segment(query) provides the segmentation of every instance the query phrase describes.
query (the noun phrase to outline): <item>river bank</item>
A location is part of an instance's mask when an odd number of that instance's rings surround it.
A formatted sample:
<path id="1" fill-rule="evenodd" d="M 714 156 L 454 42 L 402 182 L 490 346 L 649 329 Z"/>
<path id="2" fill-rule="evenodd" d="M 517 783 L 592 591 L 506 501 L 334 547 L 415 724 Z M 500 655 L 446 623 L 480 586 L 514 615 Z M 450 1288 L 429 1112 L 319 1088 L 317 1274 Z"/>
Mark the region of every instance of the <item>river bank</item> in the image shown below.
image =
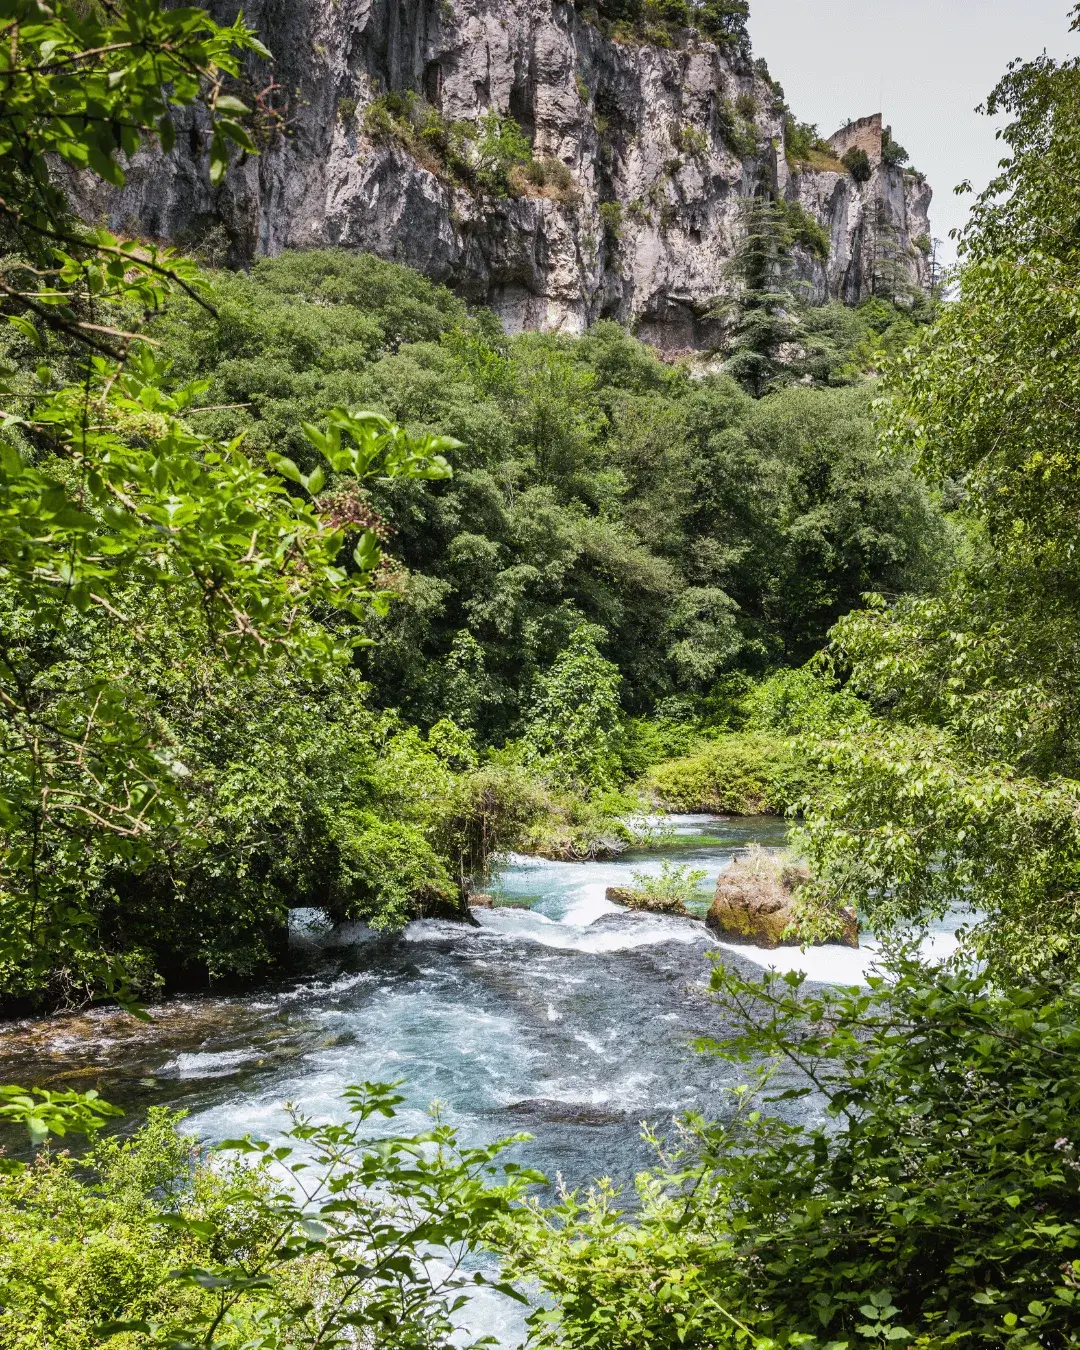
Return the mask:
<path id="1" fill-rule="evenodd" d="M 184 1108 L 201 1137 L 211 1140 L 240 1132 L 273 1130 L 281 1121 L 281 1102 L 294 1099 L 313 1111 L 332 1111 L 344 1085 L 365 1079 L 405 1079 L 411 1128 L 438 1097 L 455 1123 L 480 1137 L 528 1127 L 538 1137 L 531 1149 L 535 1165 L 583 1179 L 602 1171 L 627 1176 L 644 1156 L 637 1139 L 640 1120 L 660 1121 L 690 1107 L 716 1109 L 724 1084 L 688 1047 L 693 1038 L 714 1029 L 706 987 L 712 950 L 741 967 L 803 968 L 814 981 L 858 982 L 876 952 L 869 936 L 856 951 L 839 947 L 762 949 L 721 943 L 697 920 L 626 911 L 604 899 L 606 888 L 628 884 L 634 872 L 657 872 L 669 858 L 705 870 L 701 894 L 702 915 L 718 875 L 751 843 L 781 847 L 788 829 L 781 818 L 675 817 L 664 848 L 586 864 L 514 857 L 502 868 L 492 889 L 495 908 L 475 911 L 478 928 L 433 919 L 413 922 L 398 936 L 380 936 L 358 924 L 328 929 L 314 910 L 294 913 L 290 971 L 252 991 L 173 998 L 151 1007 L 149 1024 L 113 1008 L 14 1022 L 0 1029 L 0 1073 L 5 1081 L 94 1088 L 129 1112 L 127 1129 L 155 1104 Z"/>
<path id="2" fill-rule="evenodd" d="M 516 855 L 506 861 L 492 887 L 493 908 L 474 911 L 477 927 L 433 919 L 414 921 L 397 937 L 382 937 L 360 925 L 328 926 L 315 910 L 294 914 L 291 971 L 255 991 L 170 999 L 150 1008 L 147 1024 L 113 1008 L 13 1023 L 0 1030 L 1 1080 L 98 1091 L 127 1112 L 119 1128 L 130 1132 L 155 1105 L 187 1111 L 186 1128 L 208 1144 L 247 1133 L 271 1139 L 287 1127 L 287 1101 L 318 1119 L 341 1117 L 343 1089 L 360 1081 L 401 1082 L 405 1099 L 393 1128 L 420 1132 L 433 1101 L 466 1141 L 478 1143 L 524 1131 L 533 1137 L 512 1156 L 573 1187 L 602 1175 L 624 1184 L 654 1160 L 641 1126 L 664 1132 L 687 1110 L 722 1119 L 740 1075 L 730 1064 L 694 1052 L 695 1040 L 725 1032 L 707 989 L 713 954 L 740 971 L 802 968 L 816 981 L 858 982 L 876 955 L 871 938 L 858 951 L 839 947 L 763 949 L 720 943 L 699 919 L 628 911 L 605 899 L 605 892 L 674 859 L 702 871 L 701 914 L 720 875 L 753 843 L 774 850 L 786 841 L 787 824 L 777 817 L 731 818 L 670 817 L 663 847 L 596 862 L 560 862 Z M 466 1315 L 470 1331 L 491 1333 L 506 1347 L 520 1343 L 521 1315 L 503 1299 L 486 1295 Z M 812 1098 L 780 1108 L 795 1121 L 813 1119 L 822 1105 Z"/>

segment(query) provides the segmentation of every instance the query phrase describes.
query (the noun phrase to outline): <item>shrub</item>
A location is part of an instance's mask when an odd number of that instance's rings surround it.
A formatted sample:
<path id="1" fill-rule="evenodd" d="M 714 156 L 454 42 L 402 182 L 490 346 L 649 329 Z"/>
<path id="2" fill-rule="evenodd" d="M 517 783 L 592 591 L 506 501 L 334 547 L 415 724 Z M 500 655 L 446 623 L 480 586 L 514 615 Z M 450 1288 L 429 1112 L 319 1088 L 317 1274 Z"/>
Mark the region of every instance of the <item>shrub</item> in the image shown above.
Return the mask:
<path id="1" fill-rule="evenodd" d="M 830 252 L 831 243 L 828 233 L 819 221 L 805 210 L 798 201 L 780 203 L 794 243 L 822 261 L 827 260 Z"/>
<path id="2" fill-rule="evenodd" d="M 353 1121 L 319 1126 L 292 1110 L 292 1127 L 277 1147 L 249 1139 L 229 1142 L 211 1162 L 176 1130 L 181 1116 L 157 1109 L 129 1143 L 105 1139 L 80 1159 L 43 1153 L 33 1165 L 0 1172 L 0 1345 L 5 1350 L 86 1350 L 96 1345 L 234 1350 L 241 1345 L 298 1349 L 350 1345 L 447 1347 L 462 1286 L 490 1283 L 482 1274 L 460 1272 L 486 1230 L 538 1176 L 507 1163 L 503 1184 L 493 1183 L 495 1157 L 514 1139 L 474 1149 L 460 1145 L 454 1131 L 435 1118 L 429 1131 L 410 1137 L 365 1136 L 367 1120 L 393 1117 L 401 1098 L 386 1084 L 363 1084 L 345 1091 Z"/>
<path id="3" fill-rule="evenodd" d="M 808 772 L 785 741 L 774 736 L 752 733 L 727 735 L 693 755 L 660 764 L 647 775 L 645 783 L 665 809 L 682 812 L 709 811 L 723 814 L 746 815 L 782 812 L 795 805 L 810 785 Z"/>
<path id="4" fill-rule="evenodd" d="M 153 1108 L 147 1123 L 125 1144 L 111 1137 L 94 1144 L 82 1158 L 42 1152 L 33 1165 L 0 1178 L 0 1345 L 6 1350 L 33 1350 L 45 1344 L 55 1350 L 81 1350 L 98 1343 L 99 1327 L 110 1321 L 157 1323 L 168 1336 L 214 1304 L 213 1295 L 169 1278 L 178 1267 L 204 1263 L 211 1255 L 209 1244 L 193 1230 L 178 1232 L 159 1222 L 163 1212 L 197 1222 L 228 1226 L 254 1250 L 266 1240 L 266 1231 L 242 1193 L 265 1193 L 265 1180 L 256 1171 L 218 1171 L 198 1163 L 194 1140 L 177 1132 L 182 1115 Z M 247 1321 L 240 1309 L 239 1327 Z"/>
<path id="5" fill-rule="evenodd" d="M 629 893 L 626 902 L 629 908 L 638 907 L 660 912 L 680 914 L 686 913 L 690 905 L 703 899 L 700 886 L 708 874 L 707 869 L 692 869 L 688 864 L 678 864 L 668 860 L 663 860 L 660 875 L 637 871 L 633 872 L 634 891 Z"/>
<path id="6" fill-rule="evenodd" d="M 364 111 L 363 126 L 365 134 L 376 143 L 400 145 L 424 167 L 456 184 L 495 195 L 505 196 L 512 190 L 511 177 L 512 170 L 531 161 L 531 147 L 515 120 L 491 110 L 478 123 L 448 122 L 439 111 L 412 91 L 388 93 L 373 100 Z"/>
<path id="7" fill-rule="evenodd" d="M 480 189 L 496 195 L 507 195 L 510 190 L 510 172 L 515 166 L 527 164 L 531 158 L 531 146 L 518 124 L 512 117 L 501 115 L 491 109 L 479 122 L 475 145 L 475 178 Z"/>
<path id="8" fill-rule="evenodd" d="M 717 117 L 720 134 L 724 142 L 732 153 L 741 158 L 748 158 L 757 153 L 759 142 L 759 134 L 756 125 L 743 117 L 729 100 L 720 100 L 717 109 Z"/>
<path id="9" fill-rule="evenodd" d="M 802 167 L 830 171 L 843 171 L 844 167 L 828 141 L 820 137 L 816 125 L 801 123 L 788 114 L 784 123 L 784 142 L 786 158 L 791 166 L 797 169 Z"/>
<path id="10" fill-rule="evenodd" d="M 873 170 L 866 152 L 856 147 L 852 147 L 842 157 L 842 162 L 856 182 L 861 184 L 867 182 L 872 176 Z"/>
<path id="11" fill-rule="evenodd" d="M 600 203 L 599 212 L 604 229 L 605 240 L 609 248 L 613 250 L 618 248 L 622 241 L 622 210 L 621 203 L 614 201 Z"/>
<path id="12" fill-rule="evenodd" d="M 841 689 L 812 663 L 796 670 L 785 668 L 750 686 L 737 701 L 738 707 L 737 717 L 743 728 L 781 736 L 800 736 L 809 733 L 826 735 L 867 724 L 871 716 L 869 706 L 848 689 Z"/>
<path id="13" fill-rule="evenodd" d="M 748 0 L 575 0 L 575 4 L 587 20 L 600 23 L 609 37 L 618 42 L 650 42 L 669 47 L 673 31 L 694 25 L 707 37 L 722 47 L 749 51 L 749 40 L 746 28 Z"/>
<path id="14" fill-rule="evenodd" d="M 891 135 L 883 140 L 882 157 L 884 162 L 893 167 L 899 167 L 907 163 L 910 158 L 905 148 L 892 139 Z"/>
<path id="15" fill-rule="evenodd" d="M 747 121 L 752 121 L 756 118 L 758 110 L 757 101 L 752 91 L 744 91 L 737 96 L 735 103 L 736 111 Z"/>
<path id="16" fill-rule="evenodd" d="M 503 1245 L 521 1276 L 536 1278 L 556 1306 L 532 1315 L 536 1347 L 602 1345 L 608 1350 L 674 1350 L 678 1346 L 866 1347 L 888 1345 L 1023 1350 L 1080 1346 L 1080 1213 L 1076 1207 L 1080 1154 L 1074 1132 L 1080 1105 L 1080 989 L 1053 981 L 1002 990 L 984 973 L 959 966 L 928 968 L 901 954 L 867 988 L 807 988 L 801 974 L 747 980 L 719 963 L 712 976 L 722 1026 L 735 1028 L 710 1049 L 732 1063 L 752 1066 L 723 1124 L 685 1123 L 681 1148 L 665 1149 L 657 1169 L 638 1178 L 637 1205 L 622 1203 L 609 1182 L 548 1209 L 533 1205 L 503 1235 Z M 808 1098 L 808 1123 L 790 1124 L 759 1106 L 793 1098 Z"/>
<path id="17" fill-rule="evenodd" d="M 576 203 L 580 197 L 571 168 L 557 158 L 545 157 L 512 168 L 509 180 L 512 188 L 527 195 L 540 195 L 565 204 Z"/>
<path id="18" fill-rule="evenodd" d="M 701 158 L 707 156 L 709 145 L 708 135 L 702 129 L 672 121 L 669 127 L 669 138 L 673 146 L 682 153 L 695 157 Z"/>

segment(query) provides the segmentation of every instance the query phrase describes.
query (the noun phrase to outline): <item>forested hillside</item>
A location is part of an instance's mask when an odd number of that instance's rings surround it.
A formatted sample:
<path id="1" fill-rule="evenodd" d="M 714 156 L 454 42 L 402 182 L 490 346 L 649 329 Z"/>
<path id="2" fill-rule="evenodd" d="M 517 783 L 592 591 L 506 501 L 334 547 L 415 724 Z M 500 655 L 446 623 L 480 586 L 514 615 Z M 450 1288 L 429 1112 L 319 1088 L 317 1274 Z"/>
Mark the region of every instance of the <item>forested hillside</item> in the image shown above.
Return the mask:
<path id="1" fill-rule="evenodd" d="M 441 484 L 375 483 L 368 496 L 383 542 L 389 579 L 400 597 L 372 633 L 379 643 L 361 663 L 376 702 L 425 727 L 447 715 L 491 745 L 519 733 L 536 674 L 549 668 L 578 624 L 597 625 L 601 650 L 620 670 L 625 711 L 645 715 L 670 698 L 689 712 L 725 673 L 803 664 L 865 591 L 905 592 L 930 586 L 942 563 L 943 530 L 938 510 L 903 460 L 879 450 L 870 420 L 871 384 L 861 374 L 873 359 L 877 334 L 902 316 L 881 301 L 851 315 L 835 305 L 841 335 L 819 363 L 819 387 L 792 387 L 790 374 L 770 397 L 754 401 L 730 376 L 663 362 L 614 323 L 601 323 L 580 339 L 530 334 L 510 341 L 485 310 L 472 315 L 446 291 L 406 270 L 365 255 L 314 251 L 257 262 L 250 275 L 213 274 L 216 318 L 190 304 L 174 306 L 151 330 L 172 362 L 171 380 L 209 382 L 199 401 L 226 408 L 199 416 L 199 429 L 221 439 L 243 432 L 249 451 L 286 453 L 307 473 L 316 457 L 300 427 L 330 405 L 371 407 L 411 430 L 454 436 L 453 478 Z"/>
<path id="2" fill-rule="evenodd" d="M 293 659 L 255 673 L 231 673 L 228 651 L 191 616 L 158 602 L 156 580 L 124 579 L 121 600 L 48 614 L 60 642 L 18 644 L 18 675 L 58 699 L 109 687 L 139 721 L 157 759 L 174 768 L 166 784 L 176 809 L 138 833 L 138 860 L 93 828 L 68 856 L 69 821 L 45 814 L 61 833 L 44 845 L 59 888 L 87 917 L 52 951 L 31 937 L 12 948 L 8 995 L 77 988 L 119 958 L 137 984 L 253 973 L 281 952 L 287 908 L 305 903 L 391 927 L 434 907 L 453 907 L 485 867 L 469 841 L 480 809 L 493 847 L 534 837 L 538 847 L 590 852 L 618 826 L 594 794 L 628 788 L 664 753 L 689 748 L 710 723 L 725 727 L 725 698 L 777 667 L 801 665 L 866 590 L 900 592 L 931 588 L 947 554 L 941 512 L 904 460 L 878 448 L 870 417 L 871 388 L 860 372 L 905 318 L 880 302 L 842 324 L 821 373 L 829 387 L 792 386 L 778 366 L 775 392 L 755 401 L 728 374 L 668 365 L 612 323 L 577 339 L 528 335 L 508 342 L 495 322 L 409 270 L 362 255 L 315 252 L 260 262 L 251 274 L 195 273 L 214 309 L 176 295 L 150 325 L 157 379 L 201 444 L 241 442 L 250 460 L 305 482 L 319 519 L 368 540 L 379 598 L 364 627 L 371 644 L 313 676 Z M 402 426 L 419 446 L 435 436 L 450 465 L 443 479 L 376 476 L 365 486 L 343 473 L 316 482 L 319 436 L 306 430 L 329 408 L 366 408 Z M 546 686 L 577 643 L 590 676 L 611 670 L 609 706 L 587 709 L 569 684 L 560 694 L 564 715 L 583 722 L 530 751 Z M 12 377 L 29 413 L 49 386 L 29 334 L 10 330 Z M 311 617 L 351 644 L 357 630 L 317 607 Z M 58 372 L 71 360 L 63 334 L 48 341 Z"/>

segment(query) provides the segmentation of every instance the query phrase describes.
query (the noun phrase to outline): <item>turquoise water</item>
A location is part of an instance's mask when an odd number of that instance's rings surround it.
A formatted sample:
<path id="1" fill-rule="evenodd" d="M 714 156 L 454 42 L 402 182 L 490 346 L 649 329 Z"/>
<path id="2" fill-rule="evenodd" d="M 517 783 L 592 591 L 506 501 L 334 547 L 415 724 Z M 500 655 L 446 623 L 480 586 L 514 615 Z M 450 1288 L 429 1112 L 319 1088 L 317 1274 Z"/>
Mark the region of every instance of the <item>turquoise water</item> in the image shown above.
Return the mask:
<path id="1" fill-rule="evenodd" d="M 602 1174 L 628 1181 L 652 1156 L 640 1136 L 643 1121 L 663 1130 L 688 1108 L 722 1116 L 735 1071 L 691 1049 L 695 1038 L 721 1030 L 707 992 L 711 952 L 744 970 L 801 967 L 815 980 L 858 981 L 874 957 L 874 947 L 764 950 L 720 945 L 699 920 L 628 912 L 605 900 L 606 887 L 630 885 L 634 871 L 659 872 L 665 857 L 707 871 L 701 897 L 705 903 L 718 875 L 750 842 L 778 848 L 786 835 L 782 820 L 675 817 L 663 851 L 589 864 L 510 858 L 491 888 L 498 907 L 476 911 L 479 927 L 430 920 L 412 924 L 397 938 L 379 938 L 360 926 L 324 932 L 313 912 L 297 916 L 292 974 L 258 991 L 171 1000 L 153 1009 L 149 1026 L 111 1010 L 14 1026 L 0 1036 L 3 1081 L 89 1087 L 125 1107 L 131 1125 L 154 1103 L 187 1109 L 190 1128 L 208 1142 L 248 1132 L 270 1138 L 286 1124 L 286 1100 L 319 1117 L 341 1115 L 341 1090 L 362 1080 L 404 1080 L 405 1105 L 391 1129 L 422 1130 L 434 1099 L 467 1139 L 486 1140 L 525 1130 L 534 1137 L 516 1156 L 575 1185 Z M 507 1346 L 520 1339 L 520 1316 L 491 1299 L 470 1314 L 472 1329 L 490 1330 Z"/>

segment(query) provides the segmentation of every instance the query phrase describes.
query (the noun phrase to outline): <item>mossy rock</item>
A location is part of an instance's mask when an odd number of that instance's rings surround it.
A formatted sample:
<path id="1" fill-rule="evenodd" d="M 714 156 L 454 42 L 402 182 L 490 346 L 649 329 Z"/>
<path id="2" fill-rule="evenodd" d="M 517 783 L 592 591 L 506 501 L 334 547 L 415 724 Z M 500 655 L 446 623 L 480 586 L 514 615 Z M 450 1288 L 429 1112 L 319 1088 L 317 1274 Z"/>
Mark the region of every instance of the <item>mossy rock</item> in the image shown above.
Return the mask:
<path id="1" fill-rule="evenodd" d="M 738 861 L 718 879 L 714 900 L 706 918 L 706 925 L 719 936 L 730 942 L 752 945 L 771 950 L 781 946 L 838 945 L 855 948 L 859 947 L 859 926 L 857 917 L 852 910 L 842 910 L 840 936 L 832 942 L 801 933 L 795 903 L 798 890 L 811 878 L 804 864 L 786 864 L 757 850 L 746 859 Z"/>

